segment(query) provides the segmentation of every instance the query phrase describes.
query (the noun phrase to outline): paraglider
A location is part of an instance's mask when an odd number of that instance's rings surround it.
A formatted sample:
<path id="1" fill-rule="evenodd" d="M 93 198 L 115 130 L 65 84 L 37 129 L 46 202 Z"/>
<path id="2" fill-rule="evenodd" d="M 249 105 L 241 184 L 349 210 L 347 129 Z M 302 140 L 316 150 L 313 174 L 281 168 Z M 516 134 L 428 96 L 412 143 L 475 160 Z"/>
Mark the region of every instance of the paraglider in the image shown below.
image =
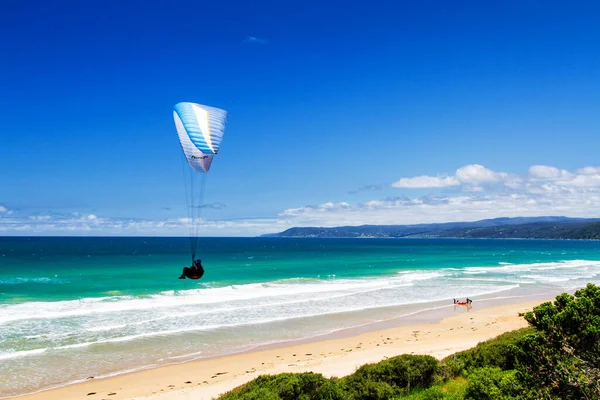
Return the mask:
<path id="1" fill-rule="evenodd" d="M 203 201 L 206 176 L 211 167 L 214 157 L 218 152 L 225 131 L 227 116 L 227 111 L 218 108 L 187 102 L 180 102 L 174 106 L 173 116 L 184 159 L 184 175 L 189 175 L 185 178 L 186 198 L 188 215 L 187 222 L 189 226 L 190 246 L 192 265 L 189 269 L 196 270 L 186 274 L 185 268 L 180 278 L 200 279 L 205 272 L 200 262 L 196 259 L 196 255 L 201 214 L 204 207 Z"/>

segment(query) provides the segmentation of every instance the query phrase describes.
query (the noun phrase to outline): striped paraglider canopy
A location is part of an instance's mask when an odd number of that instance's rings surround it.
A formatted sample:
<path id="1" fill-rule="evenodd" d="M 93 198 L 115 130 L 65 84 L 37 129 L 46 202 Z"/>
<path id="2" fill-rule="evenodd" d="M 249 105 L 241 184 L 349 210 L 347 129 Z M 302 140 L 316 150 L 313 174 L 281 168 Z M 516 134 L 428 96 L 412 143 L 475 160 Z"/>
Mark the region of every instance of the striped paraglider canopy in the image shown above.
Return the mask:
<path id="1" fill-rule="evenodd" d="M 175 105 L 173 114 L 181 146 L 188 163 L 195 170 L 199 172 L 208 172 L 210 168 L 213 158 L 218 152 L 225 129 L 227 117 L 227 111 L 218 108 L 187 102 L 182 102 Z"/>

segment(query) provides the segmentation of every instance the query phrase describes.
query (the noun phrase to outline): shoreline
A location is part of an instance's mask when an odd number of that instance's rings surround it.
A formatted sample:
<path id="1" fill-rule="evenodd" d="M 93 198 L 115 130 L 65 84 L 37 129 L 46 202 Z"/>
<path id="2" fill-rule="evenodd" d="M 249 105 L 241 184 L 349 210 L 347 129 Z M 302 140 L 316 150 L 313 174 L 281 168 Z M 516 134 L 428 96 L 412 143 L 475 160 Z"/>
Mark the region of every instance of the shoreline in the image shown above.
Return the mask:
<path id="1" fill-rule="evenodd" d="M 440 359 L 446 356 L 475 346 L 480 342 L 528 325 L 517 313 L 529 310 L 545 301 L 552 301 L 558 293 L 539 293 L 510 296 L 489 299 L 473 297 L 475 306 L 470 309 L 445 303 L 383 321 L 373 322 L 312 337 L 260 345 L 240 352 L 148 368 L 80 382 L 68 383 L 63 386 L 5 398 L 31 400 L 51 400 L 79 398 L 120 400 L 146 398 L 167 399 L 210 399 L 253 379 L 262 374 L 275 374 L 283 372 L 311 372 L 322 373 L 325 377 L 349 375 L 361 365 L 382 360 L 400 354 L 428 354 Z"/>

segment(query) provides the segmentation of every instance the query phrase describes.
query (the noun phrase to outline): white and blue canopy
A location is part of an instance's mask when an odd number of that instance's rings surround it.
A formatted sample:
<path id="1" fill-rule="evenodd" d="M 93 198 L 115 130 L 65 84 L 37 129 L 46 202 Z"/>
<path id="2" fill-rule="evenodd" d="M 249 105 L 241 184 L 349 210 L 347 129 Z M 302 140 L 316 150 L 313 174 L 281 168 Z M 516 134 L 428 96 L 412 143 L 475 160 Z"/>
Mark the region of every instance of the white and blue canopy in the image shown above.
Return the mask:
<path id="1" fill-rule="evenodd" d="M 218 152 L 225 129 L 227 117 L 227 111 L 218 108 L 187 102 L 182 102 L 175 105 L 173 114 L 180 142 L 185 156 L 190 166 L 195 170 L 199 172 L 208 172 L 213 158 Z"/>

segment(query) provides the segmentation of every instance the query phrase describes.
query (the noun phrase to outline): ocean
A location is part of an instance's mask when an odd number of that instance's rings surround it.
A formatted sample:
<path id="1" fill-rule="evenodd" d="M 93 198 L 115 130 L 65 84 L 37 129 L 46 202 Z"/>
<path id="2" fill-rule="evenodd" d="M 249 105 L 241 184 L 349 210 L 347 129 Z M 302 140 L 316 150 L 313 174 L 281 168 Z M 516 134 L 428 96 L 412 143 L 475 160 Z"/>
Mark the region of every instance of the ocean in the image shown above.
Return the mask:
<path id="1" fill-rule="evenodd" d="M 72 383 L 151 367 L 243 351 L 262 345 L 312 337 L 366 324 L 392 319 L 437 307 L 452 307 L 452 298 L 473 298 L 475 309 L 479 301 L 511 297 L 526 300 L 529 295 L 571 291 L 590 282 L 600 284 L 600 242 L 544 240 L 382 239 L 210 238 L 201 238 L 198 247 L 206 272 L 201 281 L 178 280 L 182 267 L 190 265 L 188 238 L 110 238 L 76 237 L 18 238 L 0 237 L 0 397 L 8 397 Z"/>

